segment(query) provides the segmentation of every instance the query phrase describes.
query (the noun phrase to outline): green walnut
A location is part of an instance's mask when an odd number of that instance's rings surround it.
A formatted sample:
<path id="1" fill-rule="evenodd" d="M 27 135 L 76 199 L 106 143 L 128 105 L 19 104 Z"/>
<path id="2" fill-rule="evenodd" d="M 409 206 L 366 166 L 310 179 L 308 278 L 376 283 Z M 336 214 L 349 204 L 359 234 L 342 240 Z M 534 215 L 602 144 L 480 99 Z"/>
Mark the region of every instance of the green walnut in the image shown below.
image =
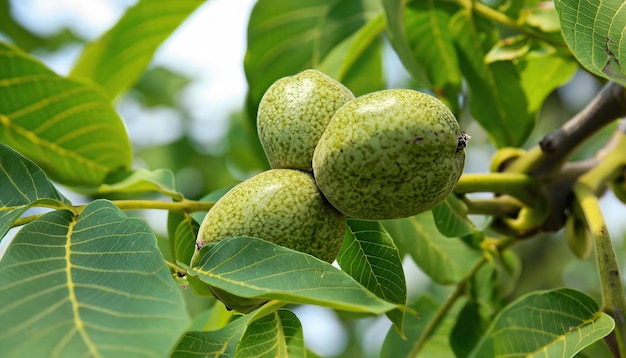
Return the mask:
<path id="1" fill-rule="evenodd" d="M 344 104 L 355 97 L 350 90 L 334 79 L 317 70 L 309 69 L 292 76 L 281 78 L 271 85 L 262 98 L 259 105 L 257 117 L 257 128 L 260 141 L 272 168 L 287 168 L 311 171 L 311 161 L 316 144 L 334 113 Z"/>
<path id="2" fill-rule="evenodd" d="M 411 216 L 430 209 L 440 203 L 454 188 L 463 170 L 465 158 L 464 148 L 469 137 L 462 132 L 453 114 L 440 100 L 421 92 L 405 89 L 391 89 L 366 94 L 346 104 L 336 112 L 319 141 L 313 156 L 313 171 L 318 186 L 330 203 L 343 213 L 351 217 L 366 220 L 384 220 Z"/>
<path id="3" fill-rule="evenodd" d="M 283 169 L 273 169 L 261 173 L 237 185 L 224 195 L 209 211 L 201 224 L 196 243 L 196 252 L 192 261 L 192 267 L 197 259 L 197 253 L 207 244 L 231 237 L 250 236 L 266 240 L 282 246 L 310 254 L 324 261 L 331 262 L 336 258 L 344 238 L 346 223 L 346 217 L 329 204 L 316 185 L 312 175 L 299 170 Z M 260 306 L 264 301 L 238 297 L 219 289 L 211 287 L 216 297 L 223 301 L 228 308 L 246 313 Z"/>

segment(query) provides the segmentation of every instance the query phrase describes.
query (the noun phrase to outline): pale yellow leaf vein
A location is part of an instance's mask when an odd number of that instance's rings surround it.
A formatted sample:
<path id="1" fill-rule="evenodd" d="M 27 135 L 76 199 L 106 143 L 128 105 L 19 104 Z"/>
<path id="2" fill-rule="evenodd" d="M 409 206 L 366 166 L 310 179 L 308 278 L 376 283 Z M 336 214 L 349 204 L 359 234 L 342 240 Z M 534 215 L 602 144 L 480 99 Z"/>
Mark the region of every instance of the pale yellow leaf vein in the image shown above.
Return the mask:
<path id="1" fill-rule="evenodd" d="M 67 286 L 69 291 L 68 298 L 72 306 L 74 320 L 75 326 L 88 349 L 93 357 L 101 357 L 101 355 L 85 328 L 84 323 L 81 317 L 79 308 L 80 304 L 76 296 L 75 288 L 72 272 L 73 265 L 71 261 L 73 229 L 78 221 L 74 220 L 69 223 L 68 228 L 66 242 L 66 253 L 65 257 L 66 263 Z"/>

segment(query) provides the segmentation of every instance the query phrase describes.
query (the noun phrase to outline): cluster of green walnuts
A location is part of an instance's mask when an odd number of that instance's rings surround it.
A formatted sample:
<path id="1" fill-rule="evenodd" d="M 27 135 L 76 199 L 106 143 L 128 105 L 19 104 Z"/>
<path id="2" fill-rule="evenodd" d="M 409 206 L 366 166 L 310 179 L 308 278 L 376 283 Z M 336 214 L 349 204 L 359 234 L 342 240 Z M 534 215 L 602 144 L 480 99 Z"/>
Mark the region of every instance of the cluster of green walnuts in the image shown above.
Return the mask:
<path id="1" fill-rule="evenodd" d="M 263 172 L 237 185 L 216 202 L 202 222 L 196 242 L 196 255 L 206 245 L 229 237 L 252 236 L 312 255 L 329 263 L 335 259 L 344 239 L 347 217 L 364 220 L 384 220 L 411 216 L 430 209 L 440 203 L 454 188 L 463 170 L 465 158 L 464 148 L 469 137 L 462 132 L 454 116 L 441 101 L 425 93 L 407 89 L 393 89 L 374 92 L 357 97 L 341 83 L 316 70 L 306 70 L 295 75 L 279 79 L 266 91 L 259 105 L 257 120 L 258 135 L 272 169 Z M 255 306 L 242 307 L 226 292 L 214 289 L 214 293 L 231 308 L 244 311 Z"/>

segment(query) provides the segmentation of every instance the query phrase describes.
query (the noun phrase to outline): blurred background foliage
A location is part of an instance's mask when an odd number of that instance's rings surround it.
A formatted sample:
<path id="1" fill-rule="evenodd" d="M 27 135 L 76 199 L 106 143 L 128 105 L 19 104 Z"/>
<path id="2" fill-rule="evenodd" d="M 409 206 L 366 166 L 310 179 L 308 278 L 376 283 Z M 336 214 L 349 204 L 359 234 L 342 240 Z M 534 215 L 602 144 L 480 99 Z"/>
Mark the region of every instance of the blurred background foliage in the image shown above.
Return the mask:
<path id="1" fill-rule="evenodd" d="M 134 166 L 152 169 L 168 168 L 175 173 L 176 188 L 189 199 L 199 199 L 207 194 L 233 185 L 269 167 L 255 133 L 255 110 L 261 95 L 270 83 L 261 83 L 258 88 L 241 88 L 234 104 L 203 103 L 201 93 L 206 92 L 207 80 L 196 77 L 182 60 L 178 65 L 175 58 L 160 62 L 158 54 L 151 66 L 125 95 L 116 102 L 117 109 L 125 122 L 133 142 L 135 157 Z M 79 0 L 0 0 L 0 39 L 14 44 L 37 57 L 62 74 L 70 68 L 86 42 L 106 31 L 106 27 L 81 33 L 73 26 L 72 17 L 60 15 L 78 5 Z M 531 239 L 516 246 L 514 250 L 521 258 L 521 274 L 518 285 L 508 296 L 514 298 L 531 291 L 566 286 L 583 291 L 598 300 L 600 296 L 594 256 L 582 261 L 571 255 L 560 232 Z M 319 307 L 300 307 L 295 309 L 303 323 L 307 345 L 323 356 L 372 356 L 378 352 L 389 323 L 384 317 L 374 318 L 345 313 L 339 313 Z M 561 125 L 592 98 L 604 82 L 580 69 L 568 83 L 551 94 L 540 110 L 538 122 L 525 147 L 532 146 L 547 133 Z M 365 62 L 342 76 L 350 88 L 359 87 L 358 94 L 386 87 L 416 87 L 383 37 L 383 63 Z M 214 0 L 202 5 L 188 21 L 206 25 L 207 33 L 191 33 L 184 23 L 171 41 L 184 39 L 203 49 L 205 39 L 225 36 L 224 30 L 207 24 L 206 15 L 227 19 L 235 13 L 247 21 L 254 1 L 250 0 L 244 4 L 228 6 L 228 0 Z M 490 156 L 495 150 L 484 131 L 473 120 L 466 109 L 460 112 L 459 120 L 464 130 L 472 135 L 465 172 L 487 172 Z M 428 292 L 434 300 L 433 304 L 444 299 L 451 289 L 434 283 L 409 260 L 405 260 L 410 301 Z M 601 201 L 618 255 L 624 261 L 626 250 L 623 239 L 626 228 L 622 205 L 609 193 Z M 378 1 L 365 1 L 362 15 L 344 21 L 341 7 L 337 7 L 331 19 L 337 22 L 337 31 L 324 35 L 340 40 L 372 19 L 366 17 L 367 7 L 377 6 Z M 237 53 L 239 63 L 230 63 L 225 53 L 232 49 L 228 41 L 246 41 L 231 33 L 224 47 L 207 49 L 214 57 L 226 59 L 211 64 L 213 73 L 221 71 L 223 65 L 234 69 L 244 76 L 244 53 Z M 310 66 L 312 54 L 304 51 L 301 58 L 269 57 L 268 61 L 285 61 L 284 76 Z M 606 141 L 614 128 L 610 127 L 603 130 L 577 151 L 577 158 L 589 157 Z M 164 213 L 142 213 L 160 236 L 163 247 L 167 247 Z M 115 0 L 94 1 L 113 12 L 111 24 L 135 1 Z M 211 306 L 214 300 L 191 293 L 186 295 L 189 309 L 194 315 Z M 258 46 L 270 52 L 274 45 L 271 38 L 256 38 L 252 35 L 247 46 Z M 248 29 L 248 23 L 233 22 L 242 37 Z M 47 7 L 59 8 L 42 19 L 40 12 Z M 248 76 L 263 72 L 263 68 L 247 68 Z M 194 46 L 188 46 L 186 56 L 194 58 Z M 372 33 L 381 30 L 372 21 Z M 89 6 L 81 5 L 79 11 L 89 11 Z M 358 77 L 360 73 L 369 73 L 371 77 Z M 97 6 L 89 16 L 97 16 Z M 276 10 L 259 7 L 255 11 Z M 435 339 L 431 351 L 437 352 Z M 475 218 L 479 225 L 485 218 Z M 456 302 L 459 309 L 466 302 Z M 82 12 L 75 12 L 73 16 L 83 16 Z M 295 30 L 287 27 L 282 30 L 288 32 Z M 328 61 L 337 60 L 330 55 Z"/>

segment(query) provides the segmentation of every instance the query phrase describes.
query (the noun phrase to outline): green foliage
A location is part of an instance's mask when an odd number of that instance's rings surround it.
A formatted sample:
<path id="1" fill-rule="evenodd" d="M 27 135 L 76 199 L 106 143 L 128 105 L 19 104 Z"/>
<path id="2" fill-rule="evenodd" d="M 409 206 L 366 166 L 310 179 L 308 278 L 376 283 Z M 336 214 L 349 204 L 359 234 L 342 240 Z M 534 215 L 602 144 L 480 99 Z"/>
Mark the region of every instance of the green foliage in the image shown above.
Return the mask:
<path id="1" fill-rule="evenodd" d="M 2 214 L 0 217 L 0 234 L 3 238 L 13 223 L 30 207 L 39 205 L 43 206 L 62 207 L 67 204 L 69 204 L 69 200 L 60 193 L 48 179 L 45 173 L 31 161 L 0 142 L 0 182 L 3 188 L 0 194 L 0 202 L 2 205 Z"/>
<path id="2" fill-rule="evenodd" d="M 0 235 L 6 250 L 0 255 L 0 352 L 5 356 L 155 356 L 159 357 L 220 356 L 314 356 L 304 339 L 309 333 L 293 306 L 316 305 L 337 311 L 345 329 L 351 329 L 350 352 L 364 336 L 353 321 L 383 314 L 392 323 L 379 352 L 358 352 L 366 356 L 551 357 L 626 355 L 626 302 L 616 257 L 624 254 L 622 245 L 613 248 L 597 197 L 610 188 L 623 200 L 626 141 L 626 121 L 617 126 L 611 140 L 592 159 L 570 161 L 571 152 L 596 131 L 626 114 L 625 6 L 621 1 L 557 0 L 553 3 L 534 0 L 485 1 L 471 0 L 343 0 L 303 1 L 257 0 L 248 23 L 247 51 L 243 64 L 249 87 L 247 106 L 230 118 L 229 130 L 218 147 L 208 150 L 186 136 L 159 147 L 134 148 L 114 104 L 128 95 L 147 107 L 169 107 L 187 119 L 188 113 L 177 100 L 178 92 L 193 80 L 164 67 L 148 67 L 156 50 L 203 1 L 139 1 L 103 36 L 86 44 L 68 77 L 58 75 L 37 59 L 41 49 L 51 51 L 78 39 L 66 30 L 50 35 L 34 35 L 11 16 L 9 1 L 0 1 L 0 32 L 11 44 L 0 42 Z M 259 99 L 275 80 L 313 67 L 340 81 L 358 95 L 386 88 L 389 49 L 410 77 L 399 85 L 432 93 L 450 106 L 463 128 L 478 139 L 468 145 L 468 158 L 483 141 L 496 149 L 497 173 L 463 174 L 453 193 L 435 209 L 411 217 L 380 222 L 348 220 L 344 242 L 334 266 L 312 256 L 251 237 L 228 238 L 202 249 L 198 266 L 190 267 L 199 225 L 216 200 L 238 182 L 269 167 L 254 130 Z M 586 257 L 592 238 L 596 251 L 585 267 L 596 264 L 600 290 L 547 287 L 544 279 L 559 277 L 570 257 L 562 234 L 554 234 L 567 220 L 576 219 L 578 233 L 585 233 L 585 247 L 573 253 Z M 550 124 L 552 112 L 565 112 L 554 92 L 578 71 L 586 71 L 610 81 L 595 102 L 553 133 L 537 133 L 560 124 Z M 166 233 L 142 218 L 142 208 L 168 211 Z M 228 310 L 213 296 L 233 298 L 245 315 Z M 423 281 L 404 270 L 413 263 L 421 270 Z M 530 141 L 547 134 L 540 146 Z"/>
<path id="3" fill-rule="evenodd" d="M 169 36 L 203 1 L 199 0 L 185 0 L 174 3 L 166 0 L 142 0 L 127 11 L 114 27 L 96 41 L 88 43 L 71 72 L 71 77 L 88 79 L 101 86 L 111 99 L 115 99 L 137 81 L 150 62 L 157 49 Z"/>
<path id="4" fill-rule="evenodd" d="M 569 0 L 556 0 L 555 4 L 557 8 L 564 38 L 573 53 L 586 68 L 595 74 L 609 79 L 626 86 L 626 64 L 624 60 L 626 56 L 626 39 L 623 34 L 626 26 L 626 9 L 623 2 L 615 1 L 598 2 L 586 0 L 573 1 Z M 581 42 L 578 38 L 586 39 Z"/>
<path id="5" fill-rule="evenodd" d="M 84 83 L 59 76 L 32 57 L 17 48 L 0 43 L 0 109 L 0 140 L 18 150 L 40 165 L 51 178 L 66 184 L 98 185 L 110 171 L 121 168 L 129 168 L 131 163 L 131 149 L 124 125 L 107 98 L 97 89 Z"/>
<path id="6" fill-rule="evenodd" d="M 469 357 L 504 356 L 531 356 L 536 357 L 573 356 L 591 343 L 605 336 L 613 330 L 615 322 L 607 315 L 599 311 L 599 307 L 593 300 L 581 293 L 570 289 L 561 289 L 550 291 L 532 293 L 517 300 L 500 312 Z"/>
<path id="7" fill-rule="evenodd" d="M 315 304 L 348 311 L 378 313 L 383 313 L 398 306 L 379 298 L 358 283 L 346 273 L 325 262 L 308 255 L 255 238 L 240 237 L 221 240 L 207 250 L 199 251 L 202 255 L 197 266 L 188 270 L 196 274 L 206 283 L 238 296 L 249 298 L 274 299 L 292 303 Z"/>
<path id="8" fill-rule="evenodd" d="M 2 297 L 0 348 L 9 356 L 45 356 L 51 354 L 66 356 L 90 355 L 108 357 L 131 354 L 160 355 L 170 350 L 190 321 L 182 303 L 182 297 L 173 281 L 157 247 L 154 234 L 142 220 L 129 218 L 109 201 L 99 200 L 91 203 L 78 215 L 68 210 L 57 210 L 46 214 L 25 226 L 16 236 L 0 263 L 0 290 Z"/>

